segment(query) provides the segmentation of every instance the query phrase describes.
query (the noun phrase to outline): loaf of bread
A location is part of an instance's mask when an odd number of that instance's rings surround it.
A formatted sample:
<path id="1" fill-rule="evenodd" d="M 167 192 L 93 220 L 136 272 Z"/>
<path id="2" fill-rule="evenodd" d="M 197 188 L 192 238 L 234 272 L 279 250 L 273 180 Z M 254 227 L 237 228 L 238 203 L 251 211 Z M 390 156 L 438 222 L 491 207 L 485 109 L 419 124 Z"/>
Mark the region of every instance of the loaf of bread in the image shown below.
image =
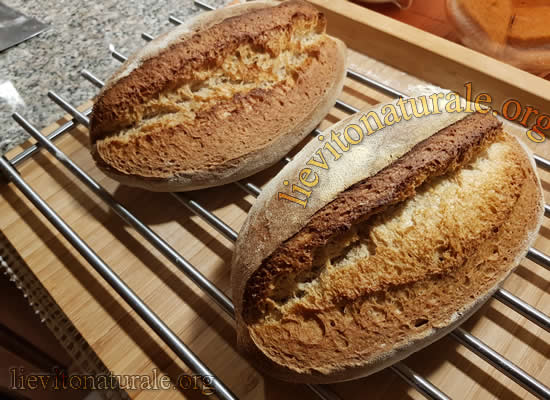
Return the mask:
<path id="1" fill-rule="evenodd" d="M 269 183 L 253 206 L 238 238 L 232 266 L 232 290 L 236 308 L 239 345 L 262 370 L 279 378 L 296 382 L 327 383 L 366 376 L 399 361 L 449 332 L 479 308 L 518 264 L 538 231 L 543 215 L 542 191 L 531 156 L 514 137 L 504 132 L 500 121 L 491 114 L 444 112 L 393 124 L 371 134 L 357 135 L 358 129 L 366 120 L 363 113 L 355 115 L 326 130 L 322 136 L 308 145 Z M 340 138 L 343 147 L 333 146 L 339 157 L 326 150 L 329 138 Z M 290 194 L 307 202 L 288 201 L 281 193 Z M 291 190 L 293 182 L 303 190 Z"/>
<path id="2" fill-rule="evenodd" d="M 333 105 L 342 87 L 345 75 L 345 47 L 342 42 L 327 35 L 325 16 L 304 0 L 292 0 L 287 2 L 253 2 L 204 13 L 151 42 L 127 60 L 108 82 L 95 100 L 91 117 L 90 133 L 93 156 L 100 168 L 113 178 L 125 184 L 157 191 L 184 191 L 219 185 L 238 180 L 274 164 L 316 127 Z"/>

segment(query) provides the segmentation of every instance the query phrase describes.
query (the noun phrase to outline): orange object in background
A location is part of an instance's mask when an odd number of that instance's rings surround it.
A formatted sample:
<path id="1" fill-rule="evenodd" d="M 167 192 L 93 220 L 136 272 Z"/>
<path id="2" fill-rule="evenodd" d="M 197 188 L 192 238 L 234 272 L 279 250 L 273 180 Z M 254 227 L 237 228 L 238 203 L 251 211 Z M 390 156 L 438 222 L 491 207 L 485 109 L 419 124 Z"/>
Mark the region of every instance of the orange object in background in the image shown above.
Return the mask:
<path id="1" fill-rule="evenodd" d="M 402 10 L 397 7 L 393 4 L 388 3 L 382 4 L 369 4 L 359 1 L 353 1 L 354 3 L 359 4 L 375 11 L 382 13 L 395 19 L 423 30 L 437 35 L 453 41 L 458 42 L 458 38 L 454 33 L 453 27 L 449 25 L 447 20 L 445 0 L 414 0 L 409 8 Z"/>
<path id="2" fill-rule="evenodd" d="M 401 10 L 391 4 L 366 4 L 359 1 L 354 2 L 400 21 L 454 42 L 462 44 L 538 75 L 549 77 L 550 71 L 550 6 L 547 0 L 415 0 L 409 9 Z M 457 19 L 448 17 L 447 6 L 461 7 L 464 15 Z"/>
<path id="3" fill-rule="evenodd" d="M 546 45 L 550 44 L 550 6 L 536 6 L 538 7 L 522 8 L 516 9 L 515 15 L 511 24 L 508 37 L 510 43 L 519 45 L 530 46 Z"/>

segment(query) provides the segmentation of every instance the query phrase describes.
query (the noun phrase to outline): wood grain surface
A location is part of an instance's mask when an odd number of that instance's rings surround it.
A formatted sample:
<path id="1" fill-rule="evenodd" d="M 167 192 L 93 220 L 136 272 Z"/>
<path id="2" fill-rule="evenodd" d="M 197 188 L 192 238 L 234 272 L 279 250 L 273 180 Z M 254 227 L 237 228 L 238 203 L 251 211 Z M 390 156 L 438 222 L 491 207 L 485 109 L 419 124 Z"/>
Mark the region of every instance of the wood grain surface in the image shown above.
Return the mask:
<path id="1" fill-rule="evenodd" d="M 305 386 L 282 383 L 261 375 L 238 353 L 232 321 L 180 271 L 129 227 L 55 159 L 43 150 L 19 167 L 20 174 L 62 217 L 241 399 L 316 399 Z M 190 371 L 115 293 L 54 228 L 37 211 L 11 183 L 0 188 L 0 228 L 14 245 L 39 279 L 107 367 L 116 374 L 152 375 L 155 368 L 174 379 Z M 228 292 L 232 244 L 175 200 L 170 194 L 152 193 L 119 185 L 102 174 L 94 165 L 89 153 L 86 128 L 80 126 L 58 140 L 56 144 L 82 168 L 224 291 Z M 533 398 L 528 392 L 452 339 L 447 337 L 410 357 L 405 363 L 435 384 L 452 398 L 469 399 L 520 399 Z M 550 334 L 495 300 L 490 300 L 477 314 L 464 324 L 465 328 L 544 383 L 550 386 Z M 344 399 L 419 399 L 424 398 L 389 369 L 353 382 L 330 385 Z M 235 229 L 239 229 L 254 199 L 233 184 L 187 194 Z M 546 313 L 550 312 L 550 272 L 525 259 L 503 287 Z M 350 51 L 348 63 L 352 69 L 365 73 L 403 91 L 423 81 L 354 51 Z M 387 96 L 347 79 L 341 99 L 361 108 L 388 100 Z M 137 399 L 202 398 L 197 390 L 149 391 L 129 390 L 130 397 Z M 545 221 L 535 246 L 540 250 L 550 254 L 550 224 Z M 249 179 L 261 186 L 282 167 L 281 163 Z M 530 142 L 529 146 L 539 155 L 550 158 L 548 143 L 535 144 Z M 343 112 L 333 109 L 321 125 L 327 127 L 344 116 Z M 540 172 L 545 191 L 550 190 L 550 173 Z M 523 88 L 510 86 L 509 96 L 521 95 Z M 434 68 L 434 81 L 447 73 Z M 523 128 L 516 132 L 527 143 Z M 50 132 L 57 126 L 49 126 L 45 132 Z M 19 149 L 15 149 L 7 157 L 13 156 Z"/>

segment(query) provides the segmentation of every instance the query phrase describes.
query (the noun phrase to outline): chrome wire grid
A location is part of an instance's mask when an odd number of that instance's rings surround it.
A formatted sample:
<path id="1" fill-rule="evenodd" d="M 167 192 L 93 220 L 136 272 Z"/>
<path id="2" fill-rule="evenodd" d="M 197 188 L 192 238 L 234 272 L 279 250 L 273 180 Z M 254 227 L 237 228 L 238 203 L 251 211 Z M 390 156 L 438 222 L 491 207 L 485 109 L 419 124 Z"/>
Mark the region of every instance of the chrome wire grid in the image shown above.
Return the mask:
<path id="1" fill-rule="evenodd" d="M 0 169 L 9 181 L 15 185 L 107 282 L 157 334 L 194 373 L 212 377 L 217 397 L 224 400 L 237 399 L 235 395 L 151 309 L 126 284 L 97 254 L 27 183 L 19 174 L 16 167 L 43 148 L 49 152 L 111 208 L 120 218 L 130 225 L 212 299 L 226 313 L 234 319 L 234 306 L 230 299 L 195 267 L 126 208 L 115 200 L 108 191 L 100 185 L 60 150 L 52 141 L 79 124 L 88 127 L 91 107 L 81 112 L 60 96 L 50 90 L 48 97 L 74 118 L 45 136 L 19 113 L 13 114 L 14 120 L 38 142 L 8 160 L 5 156 L 0 157 Z M 454 339 L 537 397 L 543 399 L 550 399 L 550 388 L 492 349 L 480 340 L 460 327 L 449 334 Z M 550 317 L 504 289 L 498 289 L 493 297 L 514 310 L 546 331 L 550 332 Z M 449 398 L 443 391 L 418 374 L 401 361 L 389 368 L 428 399 L 445 400 Z M 226 238 L 234 242 L 237 238 L 237 233 L 223 221 L 183 193 L 171 193 L 179 202 L 206 222 Z M 395 98 L 407 96 L 399 91 L 357 72 L 347 69 L 347 77 Z M 326 385 L 306 385 L 323 400 L 340 400 L 339 396 Z M 530 248 L 526 257 L 550 271 L 550 257 L 534 248 Z M 234 184 L 255 197 L 259 196 L 261 189 L 249 181 L 241 181 Z M 103 87 L 103 82 L 87 70 L 82 70 L 82 76 L 98 88 Z M 347 113 L 357 113 L 358 109 L 337 99 L 335 106 Z M 543 170 L 550 171 L 550 160 L 535 155 L 536 165 Z M 127 58 L 115 50 L 111 50 L 112 56 L 123 63 Z M 214 9 L 200 1 L 195 1 L 196 5 L 207 10 Z M 175 17 L 170 17 L 169 21 L 178 26 L 183 22 Z M 545 216 L 550 218 L 550 206 L 545 204 Z M 143 32 L 142 38 L 149 42 L 153 37 Z M 317 135 L 321 132 L 316 128 L 311 135 Z M 292 160 L 287 156 L 282 162 L 287 163 Z"/>

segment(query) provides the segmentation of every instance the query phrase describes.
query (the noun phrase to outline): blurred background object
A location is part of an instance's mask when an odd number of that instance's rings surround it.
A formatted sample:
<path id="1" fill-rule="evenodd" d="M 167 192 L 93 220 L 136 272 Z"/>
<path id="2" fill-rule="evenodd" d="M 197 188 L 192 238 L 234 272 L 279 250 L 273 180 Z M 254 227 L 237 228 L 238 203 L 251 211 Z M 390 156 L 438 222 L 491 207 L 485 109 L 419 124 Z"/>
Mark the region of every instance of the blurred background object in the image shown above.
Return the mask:
<path id="1" fill-rule="evenodd" d="M 546 0 L 415 0 L 408 9 L 400 9 L 391 4 L 385 3 L 381 4 L 367 3 L 362 0 L 355 0 L 354 2 L 426 31 L 481 52 L 542 77 L 548 78 L 550 74 L 550 1 Z"/>
<path id="2" fill-rule="evenodd" d="M 372 4 L 376 4 L 391 3 L 395 5 L 401 9 L 404 9 L 409 8 L 412 4 L 414 0 L 359 0 L 360 2 Z"/>

